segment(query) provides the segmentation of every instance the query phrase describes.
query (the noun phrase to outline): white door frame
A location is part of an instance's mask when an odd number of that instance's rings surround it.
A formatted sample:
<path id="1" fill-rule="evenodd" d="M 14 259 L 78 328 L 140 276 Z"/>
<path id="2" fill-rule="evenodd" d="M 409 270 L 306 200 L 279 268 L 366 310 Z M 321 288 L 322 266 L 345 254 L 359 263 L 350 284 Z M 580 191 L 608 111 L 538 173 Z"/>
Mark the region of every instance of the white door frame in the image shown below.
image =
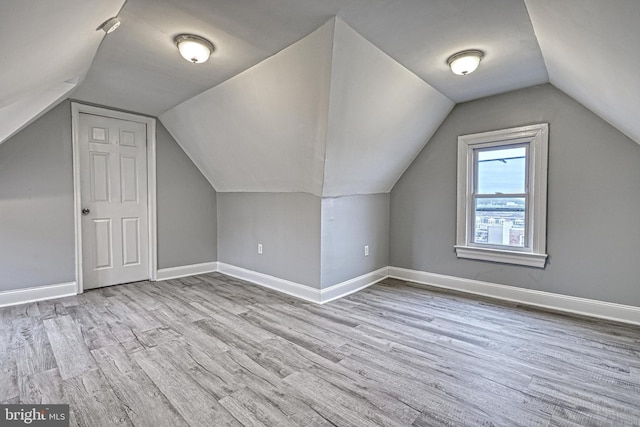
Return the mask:
<path id="1" fill-rule="evenodd" d="M 81 210 L 81 201 L 79 143 L 79 114 L 84 113 L 124 120 L 137 122 L 146 124 L 146 134 L 147 176 L 148 196 L 147 200 L 148 212 L 149 278 L 152 282 L 157 280 L 157 239 L 156 194 L 156 118 L 149 117 L 128 113 L 72 102 L 72 140 L 74 199 L 74 222 L 75 238 L 76 278 L 77 294 L 84 292 L 83 281 L 83 272 Z"/>

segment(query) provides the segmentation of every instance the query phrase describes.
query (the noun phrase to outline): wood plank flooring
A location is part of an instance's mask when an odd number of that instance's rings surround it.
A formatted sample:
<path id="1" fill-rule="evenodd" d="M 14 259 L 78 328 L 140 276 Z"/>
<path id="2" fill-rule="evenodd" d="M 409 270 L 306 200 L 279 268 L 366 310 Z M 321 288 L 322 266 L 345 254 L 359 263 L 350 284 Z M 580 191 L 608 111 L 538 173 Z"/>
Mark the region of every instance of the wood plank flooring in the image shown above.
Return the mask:
<path id="1" fill-rule="evenodd" d="M 304 302 L 216 273 L 156 283 L 141 282 L 89 291 L 79 296 L 0 309 L 0 401 L 4 403 L 70 403 L 71 425 L 96 426 L 479 426 L 640 426 L 640 327 L 559 315 L 426 288 L 389 279 L 356 294 L 322 306 Z"/>

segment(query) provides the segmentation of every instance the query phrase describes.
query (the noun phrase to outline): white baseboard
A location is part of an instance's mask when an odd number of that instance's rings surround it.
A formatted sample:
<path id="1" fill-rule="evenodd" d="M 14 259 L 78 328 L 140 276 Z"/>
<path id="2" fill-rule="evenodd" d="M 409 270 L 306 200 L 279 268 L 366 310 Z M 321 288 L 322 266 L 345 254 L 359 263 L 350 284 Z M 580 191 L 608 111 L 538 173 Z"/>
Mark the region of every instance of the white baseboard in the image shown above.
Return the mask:
<path id="1" fill-rule="evenodd" d="M 389 267 L 389 277 L 426 285 L 465 292 L 513 302 L 576 314 L 633 324 L 640 325 L 640 307 L 612 303 L 595 300 L 515 287 L 492 283 L 426 272 L 395 267 Z"/>
<path id="2" fill-rule="evenodd" d="M 235 266 L 218 262 L 218 272 L 234 277 L 251 282 L 258 285 L 287 294 L 288 295 L 319 304 L 323 304 L 348 295 L 370 286 L 387 277 L 387 267 L 366 274 L 332 286 L 321 290 L 294 282 Z"/>
<path id="3" fill-rule="evenodd" d="M 323 304 L 346 296 L 370 286 L 388 277 L 388 267 L 384 267 L 380 269 L 357 277 L 321 290 L 320 291 L 320 303 Z"/>
<path id="4" fill-rule="evenodd" d="M 218 271 L 226 275 L 252 282 L 255 284 L 271 289 L 308 301 L 317 303 L 321 303 L 321 295 L 320 290 L 294 282 L 268 275 L 239 267 L 223 263 L 218 261 Z"/>
<path id="5" fill-rule="evenodd" d="M 22 289 L 10 290 L 0 292 L 0 307 L 10 306 L 44 300 L 76 295 L 77 291 L 76 283 L 73 282 L 58 284 L 41 286 Z"/>
<path id="6" fill-rule="evenodd" d="M 158 280 L 166 280 L 217 271 L 224 274 L 254 283 L 307 301 L 322 304 L 344 297 L 374 284 L 388 277 L 436 287 L 475 294 L 497 299 L 587 316 L 640 325 L 640 307 L 631 306 L 516 287 L 396 267 L 385 267 L 321 290 L 276 277 L 219 262 L 204 263 L 158 270 Z M 4 291 L 0 292 L 0 307 L 10 306 L 49 299 L 77 295 L 76 282 L 67 283 Z"/>
<path id="7" fill-rule="evenodd" d="M 189 276 L 214 272 L 218 270 L 218 262 L 209 262 L 205 263 L 195 264 L 168 268 L 158 269 L 156 280 L 158 281 L 174 279 Z"/>

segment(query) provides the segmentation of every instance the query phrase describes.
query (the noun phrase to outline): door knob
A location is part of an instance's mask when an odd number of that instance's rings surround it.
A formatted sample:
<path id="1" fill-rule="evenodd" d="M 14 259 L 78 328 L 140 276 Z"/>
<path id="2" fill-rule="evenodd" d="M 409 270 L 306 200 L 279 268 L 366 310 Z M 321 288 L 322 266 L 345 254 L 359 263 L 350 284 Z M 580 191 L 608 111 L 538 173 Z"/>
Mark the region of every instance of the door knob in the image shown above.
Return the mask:
<path id="1" fill-rule="evenodd" d="M 87 208 L 83 208 L 82 211 L 82 215 L 86 216 L 87 215 L 90 213 L 90 209 Z"/>

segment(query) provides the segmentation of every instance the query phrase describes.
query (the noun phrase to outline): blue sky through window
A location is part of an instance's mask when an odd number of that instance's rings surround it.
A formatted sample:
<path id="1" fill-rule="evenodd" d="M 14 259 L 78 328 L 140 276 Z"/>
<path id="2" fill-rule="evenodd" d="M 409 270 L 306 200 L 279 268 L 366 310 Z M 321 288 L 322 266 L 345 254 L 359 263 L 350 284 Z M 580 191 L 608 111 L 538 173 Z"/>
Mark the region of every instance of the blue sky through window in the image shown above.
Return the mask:
<path id="1" fill-rule="evenodd" d="M 517 147 L 503 148 L 492 150 L 478 150 L 477 155 L 477 194 L 504 194 L 525 193 L 526 171 L 526 147 L 522 146 Z"/>

